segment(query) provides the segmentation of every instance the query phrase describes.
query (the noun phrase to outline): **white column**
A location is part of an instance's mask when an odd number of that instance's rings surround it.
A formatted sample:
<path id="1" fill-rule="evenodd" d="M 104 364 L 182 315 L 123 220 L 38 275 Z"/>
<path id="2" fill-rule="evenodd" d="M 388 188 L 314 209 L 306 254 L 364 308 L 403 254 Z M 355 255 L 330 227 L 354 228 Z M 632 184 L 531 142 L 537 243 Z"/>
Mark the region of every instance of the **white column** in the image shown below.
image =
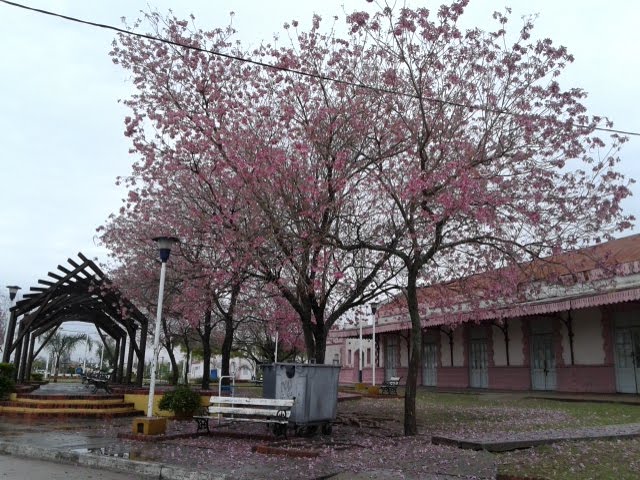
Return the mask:
<path id="1" fill-rule="evenodd" d="M 363 358 L 364 360 L 363 352 L 362 325 L 362 317 L 360 317 L 359 322 L 359 373 L 358 380 L 361 384 L 362 382 L 362 376 Z"/>
<path id="2" fill-rule="evenodd" d="M 372 385 L 375 386 L 376 384 L 376 359 L 377 361 L 376 354 L 376 335 L 375 331 L 376 325 L 376 321 L 375 314 L 373 314 L 372 336 Z"/>

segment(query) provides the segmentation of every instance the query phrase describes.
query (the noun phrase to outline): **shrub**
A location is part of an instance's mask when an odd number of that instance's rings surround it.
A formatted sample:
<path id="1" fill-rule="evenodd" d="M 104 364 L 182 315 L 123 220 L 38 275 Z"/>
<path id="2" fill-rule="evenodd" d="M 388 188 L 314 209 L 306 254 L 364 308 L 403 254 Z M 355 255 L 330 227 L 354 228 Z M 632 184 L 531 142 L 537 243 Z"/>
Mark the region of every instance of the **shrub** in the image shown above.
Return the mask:
<path id="1" fill-rule="evenodd" d="M 31 376 L 31 380 L 35 382 L 41 382 L 43 379 L 43 374 L 39 373 L 32 373 Z"/>
<path id="2" fill-rule="evenodd" d="M 179 386 L 172 390 L 165 392 L 159 403 L 159 407 L 161 410 L 172 411 L 179 416 L 192 415 L 201 405 L 201 399 L 199 393 L 186 386 Z"/>
<path id="3" fill-rule="evenodd" d="M 0 399 L 8 398 L 10 393 L 12 393 L 15 389 L 15 384 L 13 379 L 14 375 L 14 365 L 9 363 L 0 363 Z"/>
<path id="4" fill-rule="evenodd" d="M 379 395 L 380 393 L 380 387 L 378 386 L 369 386 L 367 389 L 367 393 L 370 395 Z"/>

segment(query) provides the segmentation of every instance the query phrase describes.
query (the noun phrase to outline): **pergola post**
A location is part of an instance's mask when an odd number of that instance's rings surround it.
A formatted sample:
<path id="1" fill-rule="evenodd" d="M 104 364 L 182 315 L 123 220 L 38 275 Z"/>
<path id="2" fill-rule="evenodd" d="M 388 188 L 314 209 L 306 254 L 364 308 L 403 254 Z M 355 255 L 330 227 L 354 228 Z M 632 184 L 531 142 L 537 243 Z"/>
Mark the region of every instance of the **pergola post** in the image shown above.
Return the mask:
<path id="1" fill-rule="evenodd" d="M 25 377 L 26 381 L 31 381 L 31 376 L 32 368 L 34 357 L 34 351 L 35 341 L 36 337 L 35 332 L 31 332 L 29 344 L 25 373 Z"/>
<path id="2" fill-rule="evenodd" d="M 131 384 L 132 371 L 133 365 L 133 361 L 135 350 L 135 341 L 136 343 L 135 334 L 135 329 L 126 329 L 128 330 L 129 344 L 127 364 L 125 379 L 125 383 Z"/>
<path id="3" fill-rule="evenodd" d="M 126 344 L 127 335 L 125 333 L 120 339 L 119 361 L 118 368 L 117 383 L 123 383 L 124 363 L 125 362 Z"/>
<path id="4" fill-rule="evenodd" d="M 10 315 L 9 322 L 7 330 L 7 338 L 5 343 L 6 347 L 3 352 L 2 363 L 9 363 L 10 359 L 11 352 L 13 351 L 13 339 L 15 331 L 16 319 L 16 312 L 12 311 Z"/>
<path id="5" fill-rule="evenodd" d="M 31 332 L 25 328 L 24 336 L 22 340 L 22 348 L 20 365 L 19 370 L 20 370 L 19 377 L 19 382 L 24 383 L 27 372 L 26 369 L 28 363 L 29 343 L 30 345 Z"/>
<path id="6" fill-rule="evenodd" d="M 15 366 L 14 374 L 14 378 L 17 383 L 20 378 L 20 370 L 22 367 L 22 355 L 24 340 L 23 333 L 25 325 L 24 324 L 24 320 L 21 320 L 18 326 L 18 336 L 21 340 L 17 343 L 14 358 L 14 368 Z"/>

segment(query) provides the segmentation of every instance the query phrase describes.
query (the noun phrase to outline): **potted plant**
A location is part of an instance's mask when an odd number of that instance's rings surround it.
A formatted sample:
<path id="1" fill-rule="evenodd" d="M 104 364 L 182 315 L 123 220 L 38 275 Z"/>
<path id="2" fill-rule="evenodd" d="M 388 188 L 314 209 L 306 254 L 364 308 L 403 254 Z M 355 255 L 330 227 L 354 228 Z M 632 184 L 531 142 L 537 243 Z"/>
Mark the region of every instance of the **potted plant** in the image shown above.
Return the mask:
<path id="1" fill-rule="evenodd" d="M 193 416 L 201 406 L 201 398 L 198 392 L 186 386 L 178 386 L 175 389 L 165 392 L 159 403 L 160 410 L 173 411 L 176 418 L 183 419 L 189 418 Z"/>

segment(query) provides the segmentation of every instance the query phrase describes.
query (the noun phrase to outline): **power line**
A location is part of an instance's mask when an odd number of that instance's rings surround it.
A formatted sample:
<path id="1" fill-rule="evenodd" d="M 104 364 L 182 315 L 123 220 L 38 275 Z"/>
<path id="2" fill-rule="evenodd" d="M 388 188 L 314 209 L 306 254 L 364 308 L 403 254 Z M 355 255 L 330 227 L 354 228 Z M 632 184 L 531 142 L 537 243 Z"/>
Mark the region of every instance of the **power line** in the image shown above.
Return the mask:
<path id="1" fill-rule="evenodd" d="M 132 31 L 106 24 L 94 22 L 42 9 L 32 7 L 7 0 L 0 0 L 2 3 L 19 8 L 81 24 L 113 31 L 124 34 L 200 52 L 269 69 L 317 79 L 388 94 L 404 96 L 412 98 L 419 98 L 414 95 L 385 88 L 351 81 L 279 66 L 208 49 L 196 46 L 188 45 L 163 38 Z M 520 114 L 498 109 L 494 109 L 480 105 L 467 104 L 431 97 L 422 97 L 422 99 L 433 103 L 482 111 L 519 117 L 537 117 L 533 115 Z M 640 132 L 601 127 L 594 127 L 594 130 L 630 136 L 640 136 Z M 573 124 L 577 128 L 591 128 L 586 124 Z"/>

